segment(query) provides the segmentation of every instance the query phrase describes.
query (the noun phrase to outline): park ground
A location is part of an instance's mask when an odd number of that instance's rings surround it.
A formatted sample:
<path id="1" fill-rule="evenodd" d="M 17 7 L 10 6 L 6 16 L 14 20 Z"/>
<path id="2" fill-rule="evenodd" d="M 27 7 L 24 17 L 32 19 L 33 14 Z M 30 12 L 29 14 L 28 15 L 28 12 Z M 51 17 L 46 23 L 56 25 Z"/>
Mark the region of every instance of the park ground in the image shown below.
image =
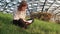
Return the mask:
<path id="1" fill-rule="evenodd" d="M 0 12 L 0 34 L 60 34 L 60 24 L 58 24 L 50 22 L 46 22 L 41 20 L 35 19 L 34 18 L 34 22 L 26 29 L 23 29 L 18 26 L 12 24 L 12 20 L 13 18 L 11 14 L 4 14 Z"/>

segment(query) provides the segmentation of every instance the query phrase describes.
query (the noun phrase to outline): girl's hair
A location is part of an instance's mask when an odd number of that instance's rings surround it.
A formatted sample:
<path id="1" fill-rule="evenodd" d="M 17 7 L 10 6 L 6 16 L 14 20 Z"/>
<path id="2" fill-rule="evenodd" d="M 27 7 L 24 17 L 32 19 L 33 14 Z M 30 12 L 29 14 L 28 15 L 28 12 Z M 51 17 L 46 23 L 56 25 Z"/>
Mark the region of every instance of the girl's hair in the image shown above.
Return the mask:
<path id="1" fill-rule="evenodd" d="M 22 7 L 27 7 L 27 2 L 26 1 L 22 1 L 18 7 L 18 11 L 21 11 L 22 9 Z"/>

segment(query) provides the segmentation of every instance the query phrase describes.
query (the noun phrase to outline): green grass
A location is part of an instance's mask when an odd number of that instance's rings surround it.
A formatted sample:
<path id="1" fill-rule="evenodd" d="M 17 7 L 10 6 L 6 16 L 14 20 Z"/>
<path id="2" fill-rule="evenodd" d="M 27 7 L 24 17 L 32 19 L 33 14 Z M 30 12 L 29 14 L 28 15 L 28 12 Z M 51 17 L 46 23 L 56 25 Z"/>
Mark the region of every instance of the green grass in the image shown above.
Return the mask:
<path id="1" fill-rule="evenodd" d="M 31 24 L 28 28 L 29 29 L 23 29 L 17 26 L 13 25 L 11 21 L 12 21 L 13 17 L 12 15 L 8 14 L 4 14 L 0 12 L 0 34 L 60 34 L 60 24 L 53 23 L 51 22 L 47 22 L 40 20 L 36 19 L 35 18 L 34 23 Z"/>

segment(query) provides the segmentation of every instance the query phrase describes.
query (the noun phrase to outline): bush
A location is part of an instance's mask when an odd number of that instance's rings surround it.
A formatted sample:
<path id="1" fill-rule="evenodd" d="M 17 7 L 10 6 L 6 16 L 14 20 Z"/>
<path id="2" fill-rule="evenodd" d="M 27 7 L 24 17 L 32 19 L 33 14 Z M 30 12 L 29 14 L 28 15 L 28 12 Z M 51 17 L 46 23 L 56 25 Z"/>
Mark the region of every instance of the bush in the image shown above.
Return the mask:
<path id="1" fill-rule="evenodd" d="M 45 13 L 37 12 L 35 13 L 31 13 L 31 17 L 34 18 L 40 19 L 45 21 L 49 21 L 52 16 L 53 15 L 49 13 Z"/>
<path id="2" fill-rule="evenodd" d="M 56 20 L 56 23 L 60 24 L 60 20 Z"/>
<path id="3" fill-rule="evenodd" d="M 42 13 L 41 20 L 48 21 L 49 21 L 52 16 L 52 14 L 48 13 Z"/>

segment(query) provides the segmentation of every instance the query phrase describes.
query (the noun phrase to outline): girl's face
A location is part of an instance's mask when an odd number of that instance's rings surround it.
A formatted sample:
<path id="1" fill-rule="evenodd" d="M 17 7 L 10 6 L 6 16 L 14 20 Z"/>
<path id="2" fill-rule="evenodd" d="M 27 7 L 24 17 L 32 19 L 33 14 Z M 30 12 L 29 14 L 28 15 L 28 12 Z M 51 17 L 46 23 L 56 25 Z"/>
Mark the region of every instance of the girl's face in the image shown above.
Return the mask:
<path id="1" fill-rule="evenodd" d="M 27 7 L 28 6 L 24 6 L 23 8 L 22 6 L 22 11 L 25 11 Z"/>

